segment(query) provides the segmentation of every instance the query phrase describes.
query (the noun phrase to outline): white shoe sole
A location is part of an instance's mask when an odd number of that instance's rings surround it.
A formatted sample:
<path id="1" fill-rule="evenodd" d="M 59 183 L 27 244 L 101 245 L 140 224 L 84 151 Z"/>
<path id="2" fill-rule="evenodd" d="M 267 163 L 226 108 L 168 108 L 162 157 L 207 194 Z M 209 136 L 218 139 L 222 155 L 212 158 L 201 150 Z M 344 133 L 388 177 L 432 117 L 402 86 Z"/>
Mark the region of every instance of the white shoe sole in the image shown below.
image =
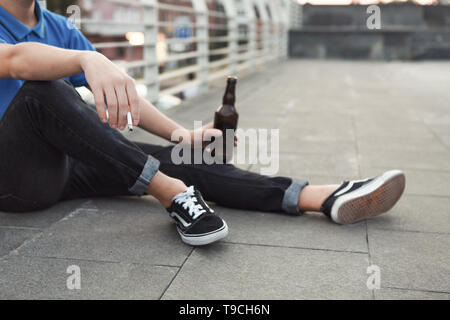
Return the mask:
<path id="1" fill-rule="evenodd" d="M 337 198 L 331 210 L 331 217 L 333 221 L 339 224 L 350 224 L 377 216 L 390 210 L 395 205 L 402 195 L 405 188 L 406 179 L 404 173 L 398 169 L 386 172 L 366 185 L 354 191 Z"/>
<path id="2" fill-rule="evenodd" d="M 183 235 L 179 228 L 177 228 L 177 230 L 181 237 L 183 242 L 189 245 L 194 246 L 201 246 L 210 244 L 215 242 L 224 238 L 228 235 L 228 227 L 225 221 L 224 222 L 224 226 L 220 229 L 210 233 L 194 236 L 189 236 Z"/>

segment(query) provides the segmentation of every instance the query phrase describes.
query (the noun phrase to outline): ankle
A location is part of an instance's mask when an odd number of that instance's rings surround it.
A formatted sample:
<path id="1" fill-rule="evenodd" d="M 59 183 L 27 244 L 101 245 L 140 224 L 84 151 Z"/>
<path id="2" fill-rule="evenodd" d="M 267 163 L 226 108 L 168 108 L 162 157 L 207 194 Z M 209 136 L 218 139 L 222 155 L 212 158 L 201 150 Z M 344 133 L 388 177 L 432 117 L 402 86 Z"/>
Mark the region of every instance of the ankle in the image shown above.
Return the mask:
<path id="1" fill-rule="evenodd" d="M 325 200 L 340 186 L 336 185 L 324 185 L 322 186 L 308 186 L 303 189 L 300 195 L 298 205 L 299 209 L 303 211 L 309 211 L 320 212 L 320 209 Z"/>
<path id="2" fill-rule="evenodd" d="M 179 194 L 186 191 L 187 190 L 187 186 L 181 180 L 170 178 L 171 180 L 170 187 L 169 185 L 163 197 L 160 201 L 162 205 L 166 208 L 168 208 L 171 204 L 174 197 Z"/>
<path id="3" fill-rule="evenodd" d="M 171 204 L 174 197 L 178 194 L 186 191 L 187 187 L 181 180 L 172 178 L 167 176 L 160 172 L 158 172 L 154 177 L 151 182 L 148 189 L 147 193 L 155 197 L 161 204 L 164 208 L 168 208 Z"/>

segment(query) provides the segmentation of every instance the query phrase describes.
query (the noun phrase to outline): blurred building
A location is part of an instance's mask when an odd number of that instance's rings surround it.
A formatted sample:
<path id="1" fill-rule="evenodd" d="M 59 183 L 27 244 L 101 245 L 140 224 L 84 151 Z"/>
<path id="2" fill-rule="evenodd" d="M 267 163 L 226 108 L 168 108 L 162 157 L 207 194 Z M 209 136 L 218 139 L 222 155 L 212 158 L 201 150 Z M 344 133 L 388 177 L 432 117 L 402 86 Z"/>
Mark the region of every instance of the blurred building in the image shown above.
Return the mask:
<path id="1" fill-rule="evenodd" d="M 295 29 L 290 31 L 290 56 L 295 57 L 320 58 L 376 59 L 450 59 L 450 5 L 418 5 L 411 2 L 403 3 L 379 4 L 380 14 L 380 28 L 370 29 L 367 23 L 370 15 L 367 11 L 368 6 L 354 5 L 343 6 L 339 5 L 316 6 L 307 4 L 302 6 L 300 23 Z"/>

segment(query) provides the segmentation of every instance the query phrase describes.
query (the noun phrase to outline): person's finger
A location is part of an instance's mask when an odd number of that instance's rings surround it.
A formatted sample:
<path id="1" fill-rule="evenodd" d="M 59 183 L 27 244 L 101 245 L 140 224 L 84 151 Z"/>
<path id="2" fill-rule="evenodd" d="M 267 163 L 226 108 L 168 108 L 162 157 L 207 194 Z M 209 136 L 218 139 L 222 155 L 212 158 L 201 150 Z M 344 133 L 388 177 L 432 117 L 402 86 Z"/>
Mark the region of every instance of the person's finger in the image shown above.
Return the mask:
<path id="1" fill-rule="evenodd" d="M 139 124 L 140 118 L 140 100 L 134 82 L 131 78 L 128 82 L 126 89 L 128 97 L 128 100 L 133 121 L 133 125 L 136 126 Z"/>
<path id="2" fill-rule="evenodd" d="M 237 136 L 234 136 L 234 145 L 236 148 L 238 144 L 238 140 L 239 140 Z"/>
<path id="3" fill-rule="evenodd" d="M 106 87 L 104 90 L 105 95 L 108 108 L 109 120 L 110 126 L 113 128 L 117 128 L 118 122 L 117 124 L 118 116 L 118 102 L 115 91 L 113 87 Z"/>
<path id="4" fill-rule="evenodd" d="M 203 129 L 210 129 L 214 128 L 214 123 L 212 122 L 208 123 L 207 125 L 203 126 Z"/>
<path id="5" fill-rule="evenodd" d="M 102 89 L 97 87 L 91 87 L 92 92 L 94 96 L 94 100 L 99 118 L 104 124 L 108 121 L 106 113 L 105 104 L 105 100 Z"/>
<path id="6" fill-rule="evenodd" d="M 129 108 L 128 100 L 125 88 L 124 86 L 116 86 L 115 91 L 117 96 L 118 104 L 118 127 L 120 130 L 124 130 L 127 124 L 127 115 Z"/>
<path id="7" fill-rule="evenodd" d="M 212 137 L 219 137 L 223 135 L 222 131 L 218 129 L 207 129 L 203 131 L 203 138 L 210 141 Z"/>

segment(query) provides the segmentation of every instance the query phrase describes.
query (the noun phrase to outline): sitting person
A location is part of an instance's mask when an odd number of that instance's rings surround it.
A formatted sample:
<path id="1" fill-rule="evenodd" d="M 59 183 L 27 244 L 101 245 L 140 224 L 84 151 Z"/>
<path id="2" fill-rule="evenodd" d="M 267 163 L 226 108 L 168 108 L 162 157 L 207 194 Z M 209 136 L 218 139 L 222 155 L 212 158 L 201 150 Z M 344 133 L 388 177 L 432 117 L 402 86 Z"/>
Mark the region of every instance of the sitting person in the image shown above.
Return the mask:
<path id="1" fill-rule="evenodd" d="M 223 238 L 228 234 L 228 226 L 207 204 L 204 199 L 225 207 L 272 212 L 284 212 L 298 215 L 305 211 L 320 211 L 336 223 L 347 224 L 380 215 L 393 207 L 404 191 L 405 177 L 401 171 L 388 171 L 373 179 L 345 182 L 340 185 L 312 186 L 306 181 L 283 177 L 269 177 L 241 170 L 230 164 L 173 164 L 171 157 L 172 146 L 167 147 L 129 141 L 118 131 L 124 129 L 127 123 L 127 112 L 131 110 L 134 125 L 138 125 L 146 131 L 169 140 L 175 130 L 185 131 L 191 138 L 221 135 L 210 124 L 195 132 L 186 129 L 168 118 L 146 100 L 138 96 L 133 80 L 104 56 L 96 52 L 86 38 L 76 29 L 69 29 L 64 18 L 41 8 L 36 0 L 0 0 L 0 211 L 21 212 L 45 209 L 61 201 L 86 197 L 106 197 L 124 195 L 150 195 L 155 197 L 169 212 L 183 241 L 191 245 L 205 245 Z M 96 112 L 83 101 L 73 87 L 88 86 L 95 97 Z"/>

